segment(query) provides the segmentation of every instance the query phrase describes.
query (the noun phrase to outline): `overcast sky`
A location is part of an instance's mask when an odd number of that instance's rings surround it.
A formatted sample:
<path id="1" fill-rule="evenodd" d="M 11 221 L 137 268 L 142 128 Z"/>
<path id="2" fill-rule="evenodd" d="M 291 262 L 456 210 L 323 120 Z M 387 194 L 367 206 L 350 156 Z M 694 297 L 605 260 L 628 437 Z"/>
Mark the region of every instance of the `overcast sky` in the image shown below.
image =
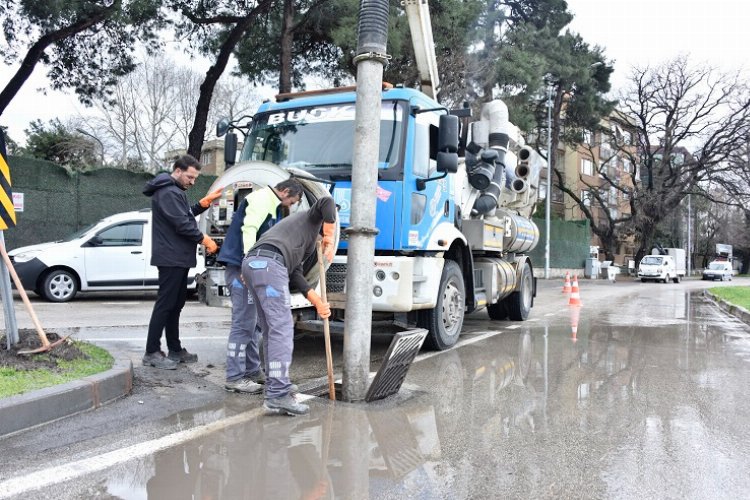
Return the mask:
<path id="1" fill-rule="evenodd" d="M 615 61 L 614 88 L 623 85 L 630 67 L 634 65 L 657 64 L 681 54 L 687 55 L 693 65 L 704 61 L 725 71 L 744 69 L 750 45 L 750 0 L 568 0 L 569 9 L 576 15 L 570 29 L 581 34 L 588 43 L 604 47 L 608 58 Z M 56 117 L 64 120 L 83 109 L 72 94 L 50 91 L 44 96 L 36 90 L 47 86 L 43 68 L 39 65 L 0 119 L 0 125 L 8 126 L 11 137 L 18 141 L 23 141 L 28 123 L 37 118 L 45 122 Z M 11 76 L 10 68 L 4 68 L 0 75 L 0 86 L 4 86 Z"/>

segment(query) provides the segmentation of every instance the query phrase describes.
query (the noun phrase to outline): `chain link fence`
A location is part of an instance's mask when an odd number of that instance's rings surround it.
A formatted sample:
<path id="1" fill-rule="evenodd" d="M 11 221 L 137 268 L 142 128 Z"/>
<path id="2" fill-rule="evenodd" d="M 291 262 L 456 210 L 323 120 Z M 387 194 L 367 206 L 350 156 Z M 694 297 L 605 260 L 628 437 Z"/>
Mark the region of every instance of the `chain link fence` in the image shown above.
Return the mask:
<path id="1" fill-rule="evenodd" d="M 23 193 L 23 211 L 16 211 L 17 226 L 4 232 L 8 249 L 44 242 L 59 240 L 112 214 L 150 207 L 150 198 L 142 194 L 143 186 L 155 175 L 144 173 L 137 173 L 119 169 L 104 168 L 82 173 L 73 173 L 51 162 L 40 160 L 10 156 L 7 161 L 10 167 L 13 193 Z M 216 176 L 201 175 L 187 194 L 191 203 L 195 203 L 205 195 Z"/>

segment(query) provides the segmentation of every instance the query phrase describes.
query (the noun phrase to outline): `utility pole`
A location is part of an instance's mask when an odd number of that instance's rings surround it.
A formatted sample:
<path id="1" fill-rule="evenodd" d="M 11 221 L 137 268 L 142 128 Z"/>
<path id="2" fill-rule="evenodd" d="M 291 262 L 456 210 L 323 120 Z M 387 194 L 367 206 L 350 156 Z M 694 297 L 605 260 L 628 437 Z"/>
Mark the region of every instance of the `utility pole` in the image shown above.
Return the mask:
<path id="1" fill-rule="evenodd" d="M 552 136 L 551 132 L 552 126 L 552 102 L 553 86 L 550 81 L 547 86 L 547 139 L 548 145 L 547 168 L 547 176 L 545 200 L 545 256 L 544 279 L 550 279 L 550 246 L 551 214 L 552 159 L 553 157 Z"/>
<path id="2" fill-rule="evenodd" d="M 343 385 L 342 389 L 344 401 L 360 401 L 365 398 L 369 374 L 372 315 L 372 290 L 375 237 L 378 231 L 375 225 L 376 195 L 379 151 L 383 70 L 388 58 L 386 53 L 389 7 L 388 0 L 362 0 L 360 4 L 357 54 L 353 60 L 357 66 L 355 120 L 352 179 L 350 226 L 345 230 L 349 238 L 346 289 L 346 311 L 344 345 Z"/>

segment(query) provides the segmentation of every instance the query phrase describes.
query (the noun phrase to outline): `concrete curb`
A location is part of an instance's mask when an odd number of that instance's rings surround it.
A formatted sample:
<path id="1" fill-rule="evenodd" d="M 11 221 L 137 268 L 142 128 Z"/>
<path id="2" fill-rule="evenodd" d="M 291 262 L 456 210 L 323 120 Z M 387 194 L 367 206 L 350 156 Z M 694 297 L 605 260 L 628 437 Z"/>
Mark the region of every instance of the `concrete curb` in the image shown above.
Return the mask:
<path id="1" fill-rule="evenodd" d="M 720 308 L 736 317 L 743 322 L 750 325 L 750 311 L 740 306 L 730 303 L 725 300 L 720 298 L 707 290 L 704 290 L 704 296 L 705 296 L 717 304 Z"/>
<path id="2" fill-rule="evenodd" d="M 0 436 L 4 436 L 96 408 L 131 393 L 133 386 L 133 365 L 129 358 L 111 353 L 115 359 L 111 370 L 66 383 L 6 398 L 0 400 Z"/>

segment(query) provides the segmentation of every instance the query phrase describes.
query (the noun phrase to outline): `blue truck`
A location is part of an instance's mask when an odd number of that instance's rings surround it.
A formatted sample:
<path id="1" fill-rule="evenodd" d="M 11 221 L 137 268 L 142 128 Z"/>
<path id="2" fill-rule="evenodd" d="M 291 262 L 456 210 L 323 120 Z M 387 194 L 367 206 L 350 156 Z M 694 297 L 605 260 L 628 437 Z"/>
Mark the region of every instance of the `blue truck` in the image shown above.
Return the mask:
<path id="1" fill-rule="evenodd" d="M 465 143 L 458 143 L 459 162 L 441 162 L 438 143 L 446 137 L 458 144 L 457 117 L 433 99 L 416 89 L 384 87 L 382 94 L 377 189 L 375 255 L 372 270 L 373 321 L 428 328 L 427 344 L 437 349 L 447 349 L 457 342 L 466 313 L 486 308 L 492 320 L 526 320 L 536 294 L 535 270 L 527 253 L 539 242 L 539 231 L 531 219 L 539 191 L 539 173 L 545 162 L 524 142 L 517 128 L 509 122 L 506 105 L 497 99 L 484 105 L 480 119 L 470 124 Z M 262 104 L 253 118 L 222 123 L 218 131 L 227 133 L 225 154 L 230 165 L 236 153 L 237 131 L 244 137 L 239 161 L 216 180 L 215 186 L 224 187 L 224 194 L 201 218 L 202 230 L 220 242 L 242 197 L 259 186 L 272 185 L 292 175 L 303 181 L 307 191 L 299 209 L 304 209 L 321 196 L 332 195 L 337 205 L 340 228 L 348 227 L 350 215 L 356 92 L 349 87 L 280 95 Z M 338 252 L 326 275 L 328 298 L 337 320 L 345 316 L 347 253 L 346 231 L 339 231 Z M 221 267 L 208 259 L 203 295 L 209 304 L 219 304 L 228 296 Z M 292 304 L 301 323 L 309 320 L 315 309 L 298 293 Z M 316 280 L 314 263 L 309 264 L 311 282 Z"/>

